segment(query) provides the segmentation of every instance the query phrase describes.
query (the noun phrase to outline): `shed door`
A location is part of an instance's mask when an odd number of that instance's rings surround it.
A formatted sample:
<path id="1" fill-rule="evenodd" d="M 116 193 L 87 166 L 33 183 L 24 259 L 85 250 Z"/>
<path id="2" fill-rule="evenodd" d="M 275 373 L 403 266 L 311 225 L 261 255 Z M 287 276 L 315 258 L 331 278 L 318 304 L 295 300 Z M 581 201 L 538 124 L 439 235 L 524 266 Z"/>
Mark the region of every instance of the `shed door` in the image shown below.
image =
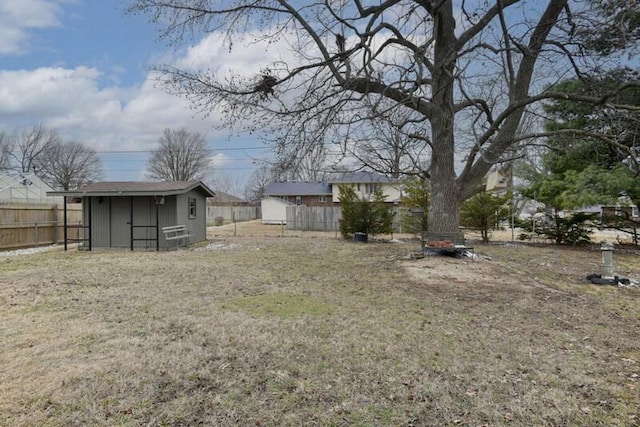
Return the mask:
<path id="1" fill-rule="evenodd" d="M 131 214 L 130 197 L 113 197 L 111 200 L 111 221 L 110 225 L 111 237 L 111 247 L 130 247 L 131 242 L 130 229 L 130 218 Z"/>

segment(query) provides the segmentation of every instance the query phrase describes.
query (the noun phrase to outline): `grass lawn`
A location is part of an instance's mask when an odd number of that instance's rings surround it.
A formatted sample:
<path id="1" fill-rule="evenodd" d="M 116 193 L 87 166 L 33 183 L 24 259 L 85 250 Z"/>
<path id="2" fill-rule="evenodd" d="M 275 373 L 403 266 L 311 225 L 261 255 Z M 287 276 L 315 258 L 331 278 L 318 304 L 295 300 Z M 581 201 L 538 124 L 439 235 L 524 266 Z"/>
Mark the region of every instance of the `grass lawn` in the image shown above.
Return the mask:
<path id="1" fill-rule="evenodd" d="M 407 256 L 416 243 L 355 244 L 333 238 L 263 237 L 217 237 L 210 246 L 172 252 L 49 252 L 0 260 L 0 426 L 124 425 L 309 426 L 632 426 L 640 424 L 640 290 L 586 284 L 585 275 L 599 272 L 600 252 L 568 248 L 495 245 L 476 247 L 476 251 L 492 258 L 479 261 L 439 257 L 411 260 Z M 616 271 L 621 275 L 640 279 L 640 255 L 615 253 Z"/>

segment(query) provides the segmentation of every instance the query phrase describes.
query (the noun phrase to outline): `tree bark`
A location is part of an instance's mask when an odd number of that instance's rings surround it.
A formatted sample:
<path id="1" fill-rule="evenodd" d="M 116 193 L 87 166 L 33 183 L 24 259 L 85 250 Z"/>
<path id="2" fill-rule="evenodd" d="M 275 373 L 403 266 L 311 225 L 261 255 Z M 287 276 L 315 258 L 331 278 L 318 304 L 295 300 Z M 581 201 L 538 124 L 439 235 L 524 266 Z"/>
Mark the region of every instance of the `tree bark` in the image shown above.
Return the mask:
<path id="1" fill-rule="evenodd" d="M 432 117 L 431 124 L 433 149 L 430 172 L 432 197 L 428 216 L 429 232 L 458 232 L 460 219 L 460 199 L 456 181 L 454 157 L 454 77 L 456 52 L 455 25 L 452 2 L 448 1 L 443 3 L 439 10 L 434 16 L 434 55 L 432 80 L 433 84 L 432 104 L 439 107 Z"/>

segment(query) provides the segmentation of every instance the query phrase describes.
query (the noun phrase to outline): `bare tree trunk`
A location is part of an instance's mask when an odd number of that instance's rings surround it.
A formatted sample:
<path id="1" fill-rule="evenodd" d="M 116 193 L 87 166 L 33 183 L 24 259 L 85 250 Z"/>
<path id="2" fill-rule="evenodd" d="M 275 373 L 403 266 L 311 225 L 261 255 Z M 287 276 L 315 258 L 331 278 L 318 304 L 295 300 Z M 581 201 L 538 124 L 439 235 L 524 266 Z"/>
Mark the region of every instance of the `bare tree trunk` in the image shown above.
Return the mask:
<path id="1" fill-rule="evenodd" d="M 459 232 L 460 199 L 457 187 L 454 160 L 454 98 L 453 94 L 454 86 L 454 75 L 456 52 L 455 25 L 451 2 L 444 3 L 434 18 L 434 27 L 435 37 L 433 71 L 433 104 L 439 107 L 431 120 L 433 148 L 430 173 L 432 197 L 428 216 L 429 232 Z"/>

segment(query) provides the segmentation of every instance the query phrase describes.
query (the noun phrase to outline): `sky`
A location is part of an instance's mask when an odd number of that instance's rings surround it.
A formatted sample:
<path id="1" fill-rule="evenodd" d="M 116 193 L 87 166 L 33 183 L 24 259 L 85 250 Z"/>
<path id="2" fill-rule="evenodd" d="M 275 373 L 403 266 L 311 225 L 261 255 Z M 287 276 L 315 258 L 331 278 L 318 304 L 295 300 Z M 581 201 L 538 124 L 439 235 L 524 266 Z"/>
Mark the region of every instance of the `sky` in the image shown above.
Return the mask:
<path id="1" fill-rule="evenodd" d="M 233 57 L 223 48 L 220 40 L 212 35 L 180 50 L 172 49 L 157 39 L 159 28 L 147 22 L 147 17 L 127 14 L 126 9 L 130 2 L 123 0 L 0 0 L 0 130 L 10 133 L 39 124 L 56 131 L 63 141 L 78 141 L 97 151 L 103 163 L 104 179 L 108 181 L 145 180 L 145 169 L 150 150 L 155 148 L 164 129 L 184 128 L 204 135 L 212 151 L 213 180 L 232 182 L 238 188 L 245 182 L 261 159 L 270 158 L 270 148 L 252 137 L 232 135 L 226 131 L 214 128 L 221 123 L 215 115 L 206 117 L 192 110 L 186 100 L 167 94 L 156 84 L 151 67 L 162 64 L 242 67 L 249 71 L 258 70 L 261 62 L 267 60 L 265 52 L 257 47 L 235 50 Z"/>

